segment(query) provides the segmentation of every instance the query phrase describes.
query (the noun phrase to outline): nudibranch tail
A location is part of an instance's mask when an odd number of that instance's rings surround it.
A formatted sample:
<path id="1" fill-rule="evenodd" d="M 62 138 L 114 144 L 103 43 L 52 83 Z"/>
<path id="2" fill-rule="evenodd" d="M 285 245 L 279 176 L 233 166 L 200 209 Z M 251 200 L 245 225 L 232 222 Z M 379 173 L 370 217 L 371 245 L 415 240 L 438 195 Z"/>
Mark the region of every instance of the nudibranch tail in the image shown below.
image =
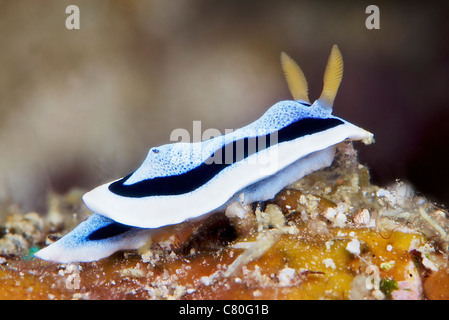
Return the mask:
<path id="1" fill-rule="evenodd" d="M 62 238 L 34 254 L 35 257 L 45 260 L 61 263 L 97 261 L 109 256 L 115 252 L 121 250 L 137 249 L 145 245 L 149 238 L 152 230 L 133 227 L 117 223 L 113 220 L 95 213 L 81 223 L 73 230 Z"/>
<path id="2" fill-rule="evenodd" d="M 295 101 L 302 101 L 310 103 L 308 96 L 308 86 L 307 81 L 304 74 L 297 63 L 283 51 L 281 54 L 281 63 L 288 86 L 291 93 Z"/>
<path id="3" fill-rule="evenodd" d="M 323 82 L 323 89 L 320 97 L 318 101 L 321 107 L 332 110 L 333 104 L 339 87 L 342 80 L 343 74 L 343 61 L 341 53 L 337 45 L 333 45 L 328 61 L 325 71 Z"/>

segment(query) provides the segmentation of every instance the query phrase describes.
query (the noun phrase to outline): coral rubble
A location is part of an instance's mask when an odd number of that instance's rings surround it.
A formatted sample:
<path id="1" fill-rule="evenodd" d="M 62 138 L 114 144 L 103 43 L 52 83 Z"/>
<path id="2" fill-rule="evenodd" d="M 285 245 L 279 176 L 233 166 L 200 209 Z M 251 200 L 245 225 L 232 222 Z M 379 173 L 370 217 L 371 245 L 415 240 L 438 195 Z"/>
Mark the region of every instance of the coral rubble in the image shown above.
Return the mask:
<path id="1" fill-rule="evenodd" d="M 351 143 L 344 143 L 339 146 L 336 158 L 332 166 L 309 175 L 283 190 L 271 201 L 255 204 L 243 211 L 235 213 L 226 212 L 207 216 L 203 221 L 166 227 L 142 249 L 137 252 L 122 252 L 94 263 L 56 264 L 32 259 L 33 248 L 40 247 L 59 237 L 88 215 L 77 192 L 62 196 L 52 195 L 49 213 L 45 218 L 33 213 L 10 215 L 3 224 L 0 242 L 0 298 L 27 299 L 449 299 L 448 251 L 449 223 L 446 210 L 437 206 L 418 194 L 405 182 L 397 181 L 388 187 L 382 188 L 371 184 L 368 169 L 357 161 L 356 153 Z"/>

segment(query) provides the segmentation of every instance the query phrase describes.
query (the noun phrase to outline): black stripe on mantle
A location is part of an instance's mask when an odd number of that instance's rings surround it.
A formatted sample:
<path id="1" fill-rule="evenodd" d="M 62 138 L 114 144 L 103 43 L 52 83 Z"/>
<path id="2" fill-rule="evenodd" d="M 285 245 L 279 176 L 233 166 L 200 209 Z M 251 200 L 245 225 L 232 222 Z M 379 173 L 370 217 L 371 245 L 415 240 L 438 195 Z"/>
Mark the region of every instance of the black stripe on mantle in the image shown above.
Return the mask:
<path id="1" fill-rule="evenodd" d="M 87 240 L 92 241 L 97 241 L 104 240 L 106 239 L 115 237 L 124 233 L 132 229 L 134 227 L 127 225 L 122 224 L 115 222 L 113 222 L 110 224 L 102 227 L 96 230 L 95 230 L 87 236 Z"/>
<path id="2" fill-rule="evenodd" d="M 334 118 L 305 118 L 292 123 L 285 127 L 271 134 L 264 136 L 252 138 L 246 138 L 229 143 L 216 151 L 211 157 L 198 166 L 187 172 L 177 175 L 153 178 L 140 181 L 130 185 L 124 184 L 131 174 L 109 185 L 109 190 L 118 195 L 126 197 L 139 198 L 153 196 L 161 196 L 178 195 L 188 193 L 200 187 L 209 181 L 216 175 L 227 167 L 238 161 L 248 157 L 257 151 L 270 147 L 270 135 L 277 134 L 277 143 L 293 140 L 304 136 L 309 135 L 335 127 L 344 124 L 344 121 Z M 225 158 L 225 153 L 229 151 L 232 147 L 233 160 Z M 237 157 L 238 151 L 242 150 L 242 142 L 244 146 L 244 153 Z M 264 141 L 266 144 L 258 146 L 259 141 Z M 255 150 L 249 150 L 248 146 L 252 146 Z M 220 159 L 220 156 L 222 161 L 216 161 Z"/>

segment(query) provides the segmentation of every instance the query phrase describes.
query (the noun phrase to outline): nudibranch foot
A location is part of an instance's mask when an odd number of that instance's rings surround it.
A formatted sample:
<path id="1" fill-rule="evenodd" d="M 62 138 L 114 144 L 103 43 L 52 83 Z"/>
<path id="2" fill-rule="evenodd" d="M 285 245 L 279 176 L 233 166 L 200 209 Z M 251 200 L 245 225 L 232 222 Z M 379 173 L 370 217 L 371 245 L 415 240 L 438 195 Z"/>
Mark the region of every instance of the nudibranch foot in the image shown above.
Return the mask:
<path id="1" fill-rule="evenodd" d="M 242 205 L 244 206 L 256 202 L 262 202 L 268 200 L 273 199 L 277 193 L 287 186 L 292 184 L 299 180 L 303 177 L 313 172 L 321 169 L 330 166 L 334 158 L 336 148 L 335 146 L 331 146 L 326 149 L 314 152 L 298 160 L 277 173 L 254 184 L 246 188 L 241 191 Z"/>

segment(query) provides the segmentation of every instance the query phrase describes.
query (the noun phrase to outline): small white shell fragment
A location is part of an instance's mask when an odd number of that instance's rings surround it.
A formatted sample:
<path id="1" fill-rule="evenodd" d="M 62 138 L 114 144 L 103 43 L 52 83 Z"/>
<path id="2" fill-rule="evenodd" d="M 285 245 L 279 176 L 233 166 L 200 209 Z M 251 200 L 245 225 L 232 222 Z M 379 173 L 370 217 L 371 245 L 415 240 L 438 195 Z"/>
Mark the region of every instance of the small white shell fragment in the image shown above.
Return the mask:
<path id="1" fill-rule="evenodd" d="M 235 218 L 243 219 L 247 211 L 238 201 L 234 202 L 227 207 L 225 211 L 225 215 L 230 219 Z"/>
<path id="2" fill-rule="evenodd" d="M 347 219 L 346 215 L 340 212 L 338 212 L 333 222 L 335 227 L 344 227 L 347 220 Z"/>
<path id="3" fill-rule="evenodd" d="M 332 221 L 335 217 L 337 213 L 337 210 L 335 208 L 331 207 L 329 207 L 324 214 L 325 218 L 329 220 L 330 221 Z"/>
<path id="4" fill-rule="evenodd" d="M 324 213 L 324 217 L 332 223 L 334 227 L 344 227 L 347 220 L 347 219 L 346 215 L 342 212 L 335 208 L 329 207 Z"/>
<path id="5" fill-rule="evenodd" d="M 332 258 L 325 258 L 327 259 L 323 259 L 323 262 L 326 268 L 331 268 L 329 269 L 335 270 L 336 268 L 335 262 L 334 262 Z"/>
<path id="6" fill-rule="evenodd" d="M 436 272 L 437 270 L 438 272 L 438 266 L 432 261 L 426 257 L 425 256 L 422 260 L 422 263 L 425 268 L 426 266 L 426 268 Z"/>
<path id="7" fill-rule="evenodd" d="M 272 204 L 268 204 L 265 210 L 261 211 L 257 209 L 255 213 L 256 215 L 256 219 L 258 223 L 258 230 L 259 232 L 264 229 L 268 229 L 272 227 L 278 229 L 282 228 L 285 224 L 285 219 L 283 214 L 280 208 L 276 205 Z"/>
<path id="8" fill-rule="evenodd" d="M 253 294 L 254 297 L 258 297 L 262 296 L 262 291 L 260 290 L 255 290 L 254 289 Z"/>
<path id="9" fill-rule="evenodd" d="M 277 277 L 279 281 L 279 285 L 282 287 L 286 287 L 291 285 L 293 280 L 294 280 L 296 274 L 296 270 L 292 268 L 287 267 L 283 269 L 277 274 Z"/>
<path id="10" fill-rule="evenodd" d="M 359 255 L 361 251 L 360 250 L 360 243 L 357 239 L 353 239 L 347 244 L 346 249 L 346 250 L 352 254 L 357 255 Z"/>
<path id="11" fill-rule="evenodd" d="M 204 276 L 200 278 L 201 283 L 207 286 L 208 286 L 212 283 L 212 279 L 208 276 Z"/>
<path id="12" fill-rule="evenodd" d="M 370 224 L 370 214 L 368 210 L 366 209 L 364 209 L 358 213 L 354 218 L 354 222 L 359 225 L 364 226 L 369 226 Z"/>
<path id="13" fill-rule="evenodd" d="M 137 278 L 141 278 L 145 277 L 145 273 L 143 270 L 136 268 L 126 268 L 122 270 L 120 270 L 120 274 L 122 277 Z"/>

